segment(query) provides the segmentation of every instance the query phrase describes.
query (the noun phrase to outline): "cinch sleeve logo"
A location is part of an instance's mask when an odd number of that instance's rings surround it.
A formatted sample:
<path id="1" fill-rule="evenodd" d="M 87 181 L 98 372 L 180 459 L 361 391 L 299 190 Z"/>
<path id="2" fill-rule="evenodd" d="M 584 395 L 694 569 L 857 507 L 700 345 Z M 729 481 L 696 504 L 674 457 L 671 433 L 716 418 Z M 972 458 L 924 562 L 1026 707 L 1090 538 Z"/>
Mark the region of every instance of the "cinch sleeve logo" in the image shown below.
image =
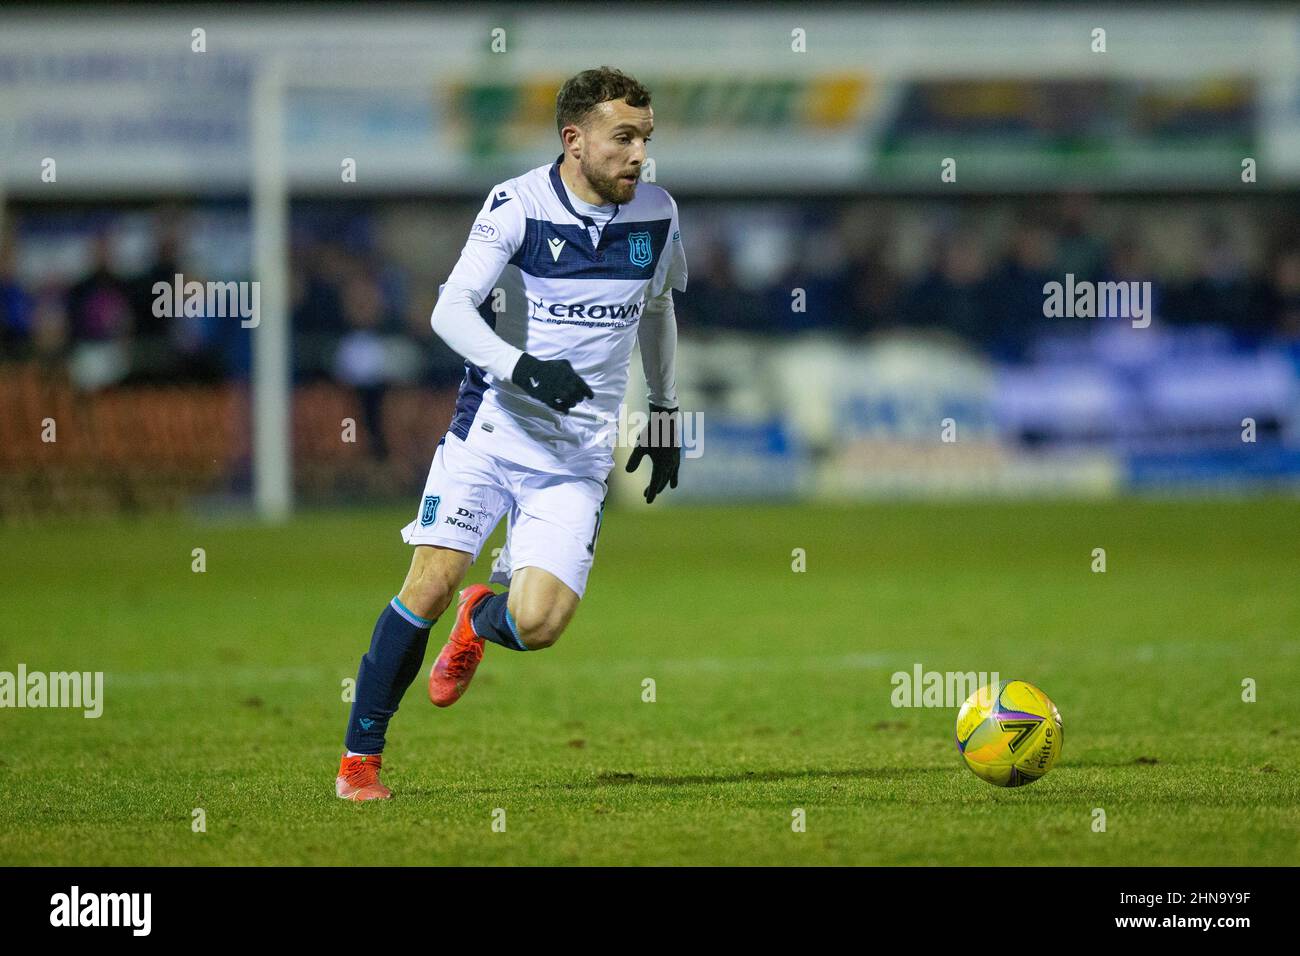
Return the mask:
<path id="1" fill-rule="evenodd" d="M 469 233 L 469 239 L 478 241 L 487 242 L 495 241 L 498 237 L 499 231 L 496 225 L 490 220 L 484 217 L 480 217 L 474 222 Z"/>

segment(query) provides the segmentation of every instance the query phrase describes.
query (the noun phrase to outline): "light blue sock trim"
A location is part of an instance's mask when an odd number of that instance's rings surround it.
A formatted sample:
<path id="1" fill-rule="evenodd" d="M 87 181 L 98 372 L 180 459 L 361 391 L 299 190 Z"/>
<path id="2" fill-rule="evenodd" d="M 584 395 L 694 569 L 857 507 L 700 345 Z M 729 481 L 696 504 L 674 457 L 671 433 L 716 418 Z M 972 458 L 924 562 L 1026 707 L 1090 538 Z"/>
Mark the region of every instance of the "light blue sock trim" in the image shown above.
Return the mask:
<path id="1" fill-rule="evenodd" d="M 434 620 L 426 619 L 416 614 L 404 606 L 395 595 L 390 603 L 394 610 L 406 620 L 413 625 L 419 628 L 430 628 L 435 622 Z"/>
<path id="2" fill-rule="evenodd" d="M 528 646 L 523 643 L 519 636 L 517 625 L 515 620 L 507 608 L 505 617 L 511 633 L 517 646 L 517 650 L 524 651 L 532 650 Z"/>

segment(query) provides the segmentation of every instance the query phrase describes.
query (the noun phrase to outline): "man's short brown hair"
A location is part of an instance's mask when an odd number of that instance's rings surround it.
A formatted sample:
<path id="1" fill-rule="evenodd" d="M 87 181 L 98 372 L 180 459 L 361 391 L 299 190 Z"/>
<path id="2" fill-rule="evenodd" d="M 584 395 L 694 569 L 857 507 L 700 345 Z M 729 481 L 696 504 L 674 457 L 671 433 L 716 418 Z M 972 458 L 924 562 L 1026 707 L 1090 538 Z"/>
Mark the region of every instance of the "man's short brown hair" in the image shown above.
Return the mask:
<path id="1" fill-rule="evenodd" d="M 648 107 L 651 101 L 651 92 L 634 78 L 618 70 L 605 66 L 595 69 L 585 70 L 566 81 L 557 95 L 556 112 L 557 131 L 561 133 L 564 127 L 571 124 L 580 126 L 593 109 L 600 103 L 611 100 L 624 99 L 631 107 Z"/>

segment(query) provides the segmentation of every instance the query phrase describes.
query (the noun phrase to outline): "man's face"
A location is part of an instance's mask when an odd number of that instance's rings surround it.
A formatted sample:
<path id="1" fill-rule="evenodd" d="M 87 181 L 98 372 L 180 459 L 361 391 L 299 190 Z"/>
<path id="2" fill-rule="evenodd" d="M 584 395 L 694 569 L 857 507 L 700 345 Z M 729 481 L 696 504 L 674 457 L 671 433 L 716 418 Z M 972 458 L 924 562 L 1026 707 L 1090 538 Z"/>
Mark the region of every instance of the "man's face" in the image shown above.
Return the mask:
<path id="1" fill-rule="evenodd" d="M 582 149 L 579 163 L 581 171 L 594 191 L 606 202 L 624 204 L 633 199 L 646 156 L 646 147 L 653 129 L 653 110 L 649 107 L 632 107 L 621 99 L 601 102 L 590 114 L 582 131 Z"/>

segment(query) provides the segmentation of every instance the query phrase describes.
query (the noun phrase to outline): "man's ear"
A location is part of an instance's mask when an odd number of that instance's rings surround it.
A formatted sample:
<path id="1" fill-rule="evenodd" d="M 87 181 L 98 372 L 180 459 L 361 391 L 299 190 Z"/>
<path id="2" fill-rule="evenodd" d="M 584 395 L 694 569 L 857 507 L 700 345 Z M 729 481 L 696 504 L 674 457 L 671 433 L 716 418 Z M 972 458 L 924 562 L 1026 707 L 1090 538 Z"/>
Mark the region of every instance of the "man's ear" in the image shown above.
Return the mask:
<path id="1" fill-rule="evenodd" d="M 562 140 L 566 154 L 568 153 L 571 146 L 576 145 L 576 158 L 580 159 L 582 153 L 583 141 L 583 136 L 581 128 L 571 123 L 562 130 Z"/>

